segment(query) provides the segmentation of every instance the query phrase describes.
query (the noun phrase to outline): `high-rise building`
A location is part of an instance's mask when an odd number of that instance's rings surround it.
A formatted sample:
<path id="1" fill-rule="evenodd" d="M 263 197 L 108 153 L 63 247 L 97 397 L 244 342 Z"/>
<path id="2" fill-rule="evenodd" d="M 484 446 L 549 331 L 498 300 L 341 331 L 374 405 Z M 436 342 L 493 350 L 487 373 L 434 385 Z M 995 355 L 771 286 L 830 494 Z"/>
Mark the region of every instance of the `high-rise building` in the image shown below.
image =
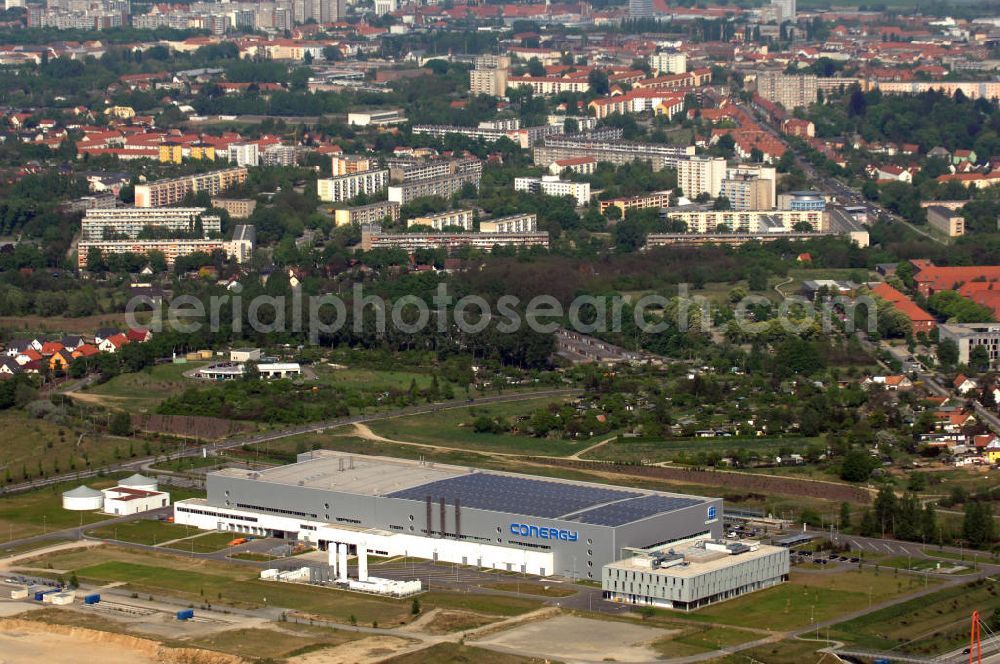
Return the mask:
<path id="1" fill-rule="evenodd" d="M 762 164 L 743 164 L 728 169 L 721 186 L 720 196 L 726 196 L 734 210 L 765 210 L 773 208 L 775 204 L 776 184 L 776 168 Z"/>
<path id="2" fill-rule="evenodd" d="M 796 10 L 796 0 L 771 0 L 771 6 L 775 8 L 777 15 L 777 19 L 778 23 L 791 22 L 795 23 L 797 19 Z"/>
<path id="3" fill-rule="evenodd" d="M 662 74 L 679 74 L 686 73 L 686 54 L 677 52 L 664 52 L 648 56 L 648 62 L 650 67 Z"/>
<path id="4" fill-rule="evenodd" d="M 475 69 L 470 72 L 470 91 L 471 95 L 486 95 L 496 97 L 504 96 L 507 88 L 508 75 L 506 69 Z"/>
<path id="5" fill-rule="evenodd" d="M 765 100 L 780 104 L 787 110 L 792 110 L 799 107 L 807 107 L 817 102 L 817 77 L 813 75 L 788 75 L 778 71 L 759 71 L 756 80 L 757 93 Z"/>
<path id="6" fill-rule="evenodd" d="M 260 157 L 258 144 L 254 143 L 233 143 L 228 146 L 227 150 L 227 154 L 229 161 L 234 162 L 239 166 L 243 167 L 248 166 L 255 166 L 259 165 Z"/>
<path id="7" fill-rule="evenodd" d="M 652 0 L 629 0 L 629 18 L 652 18 L 654 15 L 653 4 Z"/>
<path id="8" fill-rule="evenodd" d="M 720 193 L 722 182 L 726 174 L 726 160 L 721 157 L 699 156 L 678 160 L 677 165 L 677 173 L 678 185 L 686 198 L 693 199 L 706 193 L 713 198 L 718 197 Z"/>
<path id="9" fill-rule="evenodd" d="M 317 180 L 317 194 L 320 200 L 330 202 L 340 202 L 347 201 L 361 194 L 369 195 L 377 193 L 386 187 L 389 182 L 389 169 L 373 170 L 375 169 L 352 174 Z"/>

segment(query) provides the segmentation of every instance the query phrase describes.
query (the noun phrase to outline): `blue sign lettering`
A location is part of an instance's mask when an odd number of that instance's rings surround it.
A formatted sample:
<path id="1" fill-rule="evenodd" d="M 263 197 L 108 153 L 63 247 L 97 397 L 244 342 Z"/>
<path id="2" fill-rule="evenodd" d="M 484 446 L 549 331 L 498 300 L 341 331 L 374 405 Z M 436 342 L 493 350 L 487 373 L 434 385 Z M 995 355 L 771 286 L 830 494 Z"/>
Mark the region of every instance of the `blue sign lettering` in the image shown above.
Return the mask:
<path id="1" fill-rule="evenodd" d="M 516 523 L 511 523 L 509 529 L 511 534 L 526 537 L 546 539 L 555 539 L 572 542 L 578 541 L 579 533 L 576 531 L 526 524 Z"/>
<path id="2" fill-rule="evenodd" d="M 707 514 L 708 520 L 715 520 L 717 517 L 717 507 L 713 505 L 708 507 Z"/>

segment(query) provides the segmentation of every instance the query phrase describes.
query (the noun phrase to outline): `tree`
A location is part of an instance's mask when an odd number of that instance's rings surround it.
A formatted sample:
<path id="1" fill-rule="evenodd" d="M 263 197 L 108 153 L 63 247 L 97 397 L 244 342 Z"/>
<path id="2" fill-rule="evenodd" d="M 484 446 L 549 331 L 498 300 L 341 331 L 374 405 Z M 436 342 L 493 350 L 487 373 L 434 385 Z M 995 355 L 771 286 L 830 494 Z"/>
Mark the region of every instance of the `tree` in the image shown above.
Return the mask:
<path id="1" fill-rule="evenodd" d="M 851 525 L 851 505 L 847 502 L 842 502 L 840 508 L 839 527 L 841 531 L 845 531 L 849 529 Z"/>
<path id="2" fill-rule="evenodd" d="M 845 457 L 841 466 L 840 478 L 846 481 L 857 482 L 865 481 L 870 477 L 871 473 L 874 468 L 874 463 L 873 458 L 865 451 L 857 449 L 850 451 Z"/>
<path id="3" fill-rule="evenodd" d="M 990 365 L 990 359 L 988 351 L 984 345 L 975 345 L 971 350 L 969 354 L 969 368 L 977 373 L 981 373 L 987 371 Z"/>
<path id="4" fill-rule="evenodd" d="M 536 77 L 544 76 L 546 72 L 545 68 L 541 61 L 536 57 L 533 57 L 528 61 L 527 66 L 529 75 Z"/>
<path id="5" fill-rule="evenodd" d="M 898 502 L 893 489 L 889 486 L 884 486 L 879 489 L 874 505 L 876 520 L 882 532 L 892 531 L 894 519 L 897 513 L 898 506 Z"/>
<path id="6" fill-rule="evenodd" d="M 588 82 L 590 86 L 590 91 L 595 94 L 600 95 L 607 95 L 610 91 L 610 86 L 608 76 L 605 70 L 595 68 L 591 70 L 588 76 Z"/>
<path id="7" fill-rule="evenodd" d="M 948 339 L 942 339 L 938 344 L 938 348 L 937 353 L 939 362 L 946 367 L 953 367 L 958 363 L 959 357 L 959 349 L 957 344 L 954 340 Z"/>
<path id="8" fill-rule="evenodd" d="M 109 424 L 109 434 L 117 436 L 129 436 L 132 432 L 131 418 L 127 412 L 121 411 L 115 413 L 112 417 Z"/>
<path id="9" fill-rule="evenodd" d="M 732 209 L 731 203 L 728 197 L 724 196 L 720 196 L 715 199 L 712 209 L 718 211 L 724 211 Z"/>
<path id="10" fill-rule="evenodd" d="M 411 615 L 418 615 L 421 611 L 421 607 L 419 599 L 414 598 L 411 604 Z"/>
<path id="11" fill-rule="evenodd" d="M 987 546 L 995 540 L 995 527 L 991 508 L 988 502 L 970 501 L 965 506 L 962 530 L 963 537 L 973 548 L 981 548 Z"/>
<path id="12" fill-rule="evenodd" d="M 860 531 L 860 535 L 867 537 L 874 536 L 879 534 L 879 530 L 877 518 L 872 510 L 866 508 L 862 516 Z"/>

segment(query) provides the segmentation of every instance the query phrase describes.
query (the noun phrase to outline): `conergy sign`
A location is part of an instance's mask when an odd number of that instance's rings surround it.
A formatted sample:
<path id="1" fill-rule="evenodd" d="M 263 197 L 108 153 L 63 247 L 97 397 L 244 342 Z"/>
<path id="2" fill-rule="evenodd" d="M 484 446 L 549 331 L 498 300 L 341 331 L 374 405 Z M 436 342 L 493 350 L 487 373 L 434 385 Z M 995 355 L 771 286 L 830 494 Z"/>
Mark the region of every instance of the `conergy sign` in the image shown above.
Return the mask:
<path id="1" fill-rule="evenodd" d="M 510 533 L 514 535 L 545 539 L 555 539 L 574 542 L 578 540 L 578 532 L 562 529 L 533 525 L 517 523 L 510 523 Z"/>

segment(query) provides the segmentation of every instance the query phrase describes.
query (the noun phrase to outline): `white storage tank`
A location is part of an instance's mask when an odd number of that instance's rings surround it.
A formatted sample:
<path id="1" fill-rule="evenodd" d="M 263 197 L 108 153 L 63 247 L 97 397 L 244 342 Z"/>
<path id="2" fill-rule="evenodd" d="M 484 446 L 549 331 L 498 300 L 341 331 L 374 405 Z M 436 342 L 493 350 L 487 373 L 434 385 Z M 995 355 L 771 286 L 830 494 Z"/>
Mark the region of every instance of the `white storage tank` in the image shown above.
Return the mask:
<path id="1" fill-rule="evenodd" d="M 62 505 L 64 509 L 76 511 L 87 511 L 100 510 L 103 506 L 104 496 L 102 492 L 92 489 L 86 486 L 81 486 L 74 489 L 67 491 L 62 494 Z"/>
<path id="2" fill-rule="evenodd" d="M 158 483 L 156 479 L 144 476 L 140 474 L 133 474 L 133 475 L 120 481 L 118 486 L 145 491 L 149 491 L 153 492 L 158 491 Z"/>

